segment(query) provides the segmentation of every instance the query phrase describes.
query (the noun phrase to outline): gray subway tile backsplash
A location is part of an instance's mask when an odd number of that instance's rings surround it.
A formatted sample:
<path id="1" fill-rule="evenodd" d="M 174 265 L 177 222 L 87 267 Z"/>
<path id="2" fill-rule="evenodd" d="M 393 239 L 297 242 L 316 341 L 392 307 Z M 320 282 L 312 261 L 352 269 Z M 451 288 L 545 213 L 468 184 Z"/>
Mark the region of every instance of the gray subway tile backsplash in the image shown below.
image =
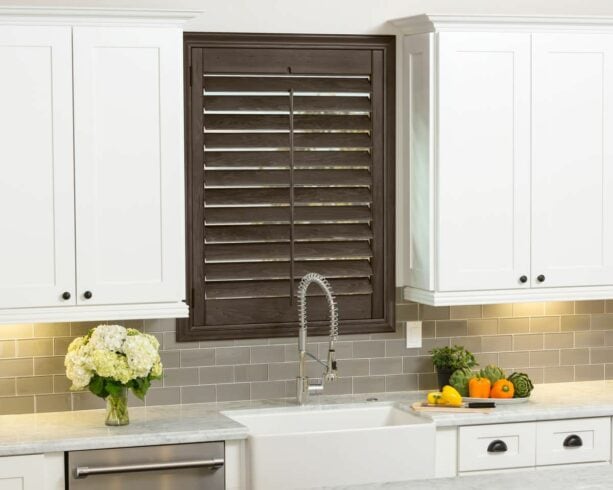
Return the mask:
<path id="1" fill-rule="evenodd" d="M 30 376 L 34 374 L 33 365 L 33 360 L 25 358 L 23 359 L 0 359 L 0 375 L 4 377 L 17 377 Z"/>
<path id="2" fill-rule="evenodd" d="M 15 357 L 16 349 L 16 340 L 4 340 L 0 342 L 0 359 L 11 358 Z"/>
<path id="3" fill-rule="evenodd" d="M 415 390 L 436 388 L 437 380 L 429 353 L 432 348 L 448 345 L 463 345 L 474 352 L 480 364 L 500 364 L 504 369 L 526 372 L 537 383 L 545 383 L 613 378 L 613 301 L 431 307 L 399 300 L 396 308 L 398 328 L 395 333 L 340 336 L 336 345 L 339 373 L 337 380 L 326 385 L 324 394 L 341 394 Z M 155 382 L 144 403 L 131 396 L 132 406 L 257 399 L 295 396 L 297 369 L 297 338 L 257 339 L 177 343 L 173 320 L 147 320 L 143 321 L 114 322 L 141 329 L 156 336 L 162 343 L 161 355 L 166 368 L 164 380 Z M 103 408 L 105 402 L 86 391 L 70 392 L 70 383 L 64 375 L 63 357 L 74 336 L 83 334 L 99 322 L 79 323 L 0 325 L 0 413 L 22 413 Z M 422 348 L 407 348 L 402 321 L 422 319 Z M 327 354 L 328 340 L 326 336 L 309 338 L 309 350 L 323 358 Z M 307 364 L 307 375 L 319 378 L 322 374 L 322 366 L 310 360 Z"/>
<path id="4" fill-rule="evenodd" d="M 250 353 L 251 351 L 249 347 L 221 347 L 216 350 L 215 356 L 217 365 L 226 365 L 249 364 L 251 358 Z"/>
<path id="5" fill-rule="evenodd" d="M 215 349 L 211 348 L 204 348 L 202 349 L 188 349 L 180 351 L 180 366 L 185 367 L 204 366 L 215 365 Z"/>
<path id="6" fill-rule="evenodd" d="M 181 387 L 180 395 L 181 397 L 181 403 L 185 404 L 190 403 L 198 403 L 215 402 L 217 399 L 216 385 L 199 385 L 197 386 L 185 386 Z"/>
<path id="7" fill-rule="evenodd" d="M 40 413 L 48 412 L 65 411 L 71 410 L 72 406 L 72 396 L 68 393 L 62 393 L 60 394 L 43 394 L 35 396 L 36 411 Z"/>
<path id="8" fill-rule="evenodd" d="M 355 377 L 353 380 L 353 392 L 358 394 L 361 393 L 368 393 L 385 392 L 385 376 L 370 376 L 368 377 Z"/>
<path id="9" fill-rule="evenodd" d="M 200 383 L 205 385 L 223 383 L 231 383 L 235 381 L 235 370 L 234 366 L 208 366 L 199 368 L 199 375 Z"/>
<path id="10" fill-rule="evenodd" d="M 197 367 L 192 367 L 188 368 L 173 368 L 164 370 L 163 383 L 164 387 L 168 387 L 192 385 L 199 385 L 199 371 Z"/>
<path id="11" fill-rule="evenodd" d="M 237 382 L 255 382 L 268 381 L 269 377 L 269 364 L 251 364 L 249 365 L 239 365 L 234 367 L 235 371 L 235 377 Z"/>
<path id="12" fill-rule="evenodd" d="M 34 376 L 32 377 L 20 377 L 16 378 L 16 391 L 17 395 L 21 395 L 44 394 L 53 393 L 53 376 Z"/>
<path id="13" fill-rule="evenodd" d="M 217 385 L 217 401 L 228 401 L 247 400 L 251 398 L 250 389 L 250 383 L 234 383 L 232 384 L 221 384 Z"/>

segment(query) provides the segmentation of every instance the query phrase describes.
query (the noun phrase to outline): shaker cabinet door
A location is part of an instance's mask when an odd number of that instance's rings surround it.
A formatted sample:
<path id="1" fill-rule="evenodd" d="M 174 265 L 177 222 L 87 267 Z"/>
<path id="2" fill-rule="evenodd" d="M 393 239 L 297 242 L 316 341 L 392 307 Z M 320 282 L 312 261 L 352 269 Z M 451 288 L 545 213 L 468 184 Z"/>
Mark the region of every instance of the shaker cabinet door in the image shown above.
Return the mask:
<path id="1" fill-rule="evenodd" d="M 43 454 L 37 455 L 15 456 L 0 457 L 0 490 L 44 490 L 50 487 L 45 480 L 45 463 Z"/>
<path id="2" fill-rule="evenodd" d="M 74 248 L 74 212 L 71 31 L 70 27 L 30 26 L 1 26 L 0 31 L 0 169 L 0 225 L 2 230 L 0 244 L 0 308 L 44 307 L 74 304 L 75 265 Z"/>
<path id="3" fill-rule="evenodd" d="M 74 71 L 77 286 L 77 304 L 89 305 L 167 302 L 184 300 L 184 281 L 183 123 L 182 106 L 176 102 L 182 99 L 182 34 L 178 29 L 103 27 L 74 27 Z"/>
<path id="4" fill-rule="evenodd" d="M 437 209 L 436 231 L 437 289 L 441 291 L 454 291 L 527 288 L 530 284 L 519 278 L 529 275 L 530 267 L 530 55 L 530 33 L 440 33 L 439 38 L 438 108 Z"/>
<path id="5" fill-rule="evenodd" d="M 613 140 L 610 133 L 613 128 L 613 36 L 604 34 L 533 34 L 532 179 L 532 287 L 596 286 L 613 284 Z"/>

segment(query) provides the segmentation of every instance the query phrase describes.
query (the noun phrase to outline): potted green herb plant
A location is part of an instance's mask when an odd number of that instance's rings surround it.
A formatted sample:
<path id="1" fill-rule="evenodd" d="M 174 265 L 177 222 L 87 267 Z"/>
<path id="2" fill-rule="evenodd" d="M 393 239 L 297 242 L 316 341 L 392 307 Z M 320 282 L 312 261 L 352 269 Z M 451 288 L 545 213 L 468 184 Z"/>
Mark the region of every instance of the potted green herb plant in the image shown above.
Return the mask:
<path id="1" fill-rule="evenodd" d="M 459 369 L 470 369 L 474 367 L 478 364 L 475 359 L 474 355 L 461 346 L 456 345 L 452 347 L 447 346 L 440 348 L 435 348 L 430 351 L 432 355 L 432 361 L 436 369 L 439 387 L 441 388 L 449 383 L 449 379 L 452 373 Z"/>

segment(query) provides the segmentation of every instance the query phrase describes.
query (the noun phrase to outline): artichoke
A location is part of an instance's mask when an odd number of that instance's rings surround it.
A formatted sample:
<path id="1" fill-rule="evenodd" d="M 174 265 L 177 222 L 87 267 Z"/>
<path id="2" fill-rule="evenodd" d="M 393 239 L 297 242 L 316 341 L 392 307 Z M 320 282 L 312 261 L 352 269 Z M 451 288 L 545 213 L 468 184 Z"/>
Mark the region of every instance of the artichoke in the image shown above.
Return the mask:
<path id="1" fill-rule="evenodd" d="M 524 398 L 529 397 L 532 390 L 534 386 L 528 375 L 524 373 L 514 372 L 507 378 L 513 385 L 515 389 L 514 396 L 516 398 Z"/>
<path id="2" fill-rule="evenodd" d="M 480 370 L 479 377 L 486 378 L 490 380 L 492 387 L 499 379 L 505 379 L 506 375 L 502 369 L 494 365 L 489 365 Z"/>
<path id="3" fill-rule="evenodd" d="M 468 368 L 463 368 L 457 370 L 453 372 L 449 379 L 449 384 L 459 392 L 462 397 L 469 397 L 469 390 L 468 385 L 469 381 L 474 375 L 472 371 Z"/>

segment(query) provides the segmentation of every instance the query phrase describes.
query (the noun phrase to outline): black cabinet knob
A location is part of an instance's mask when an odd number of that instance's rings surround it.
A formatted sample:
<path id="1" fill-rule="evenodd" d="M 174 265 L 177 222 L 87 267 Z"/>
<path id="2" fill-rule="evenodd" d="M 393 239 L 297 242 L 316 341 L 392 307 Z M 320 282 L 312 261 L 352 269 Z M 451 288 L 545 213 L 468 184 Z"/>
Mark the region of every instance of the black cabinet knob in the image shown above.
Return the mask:
<path id="1" fill-rule="evenodd" d="M 522 275 L 519 279 L 520 283 L 526 283 L 528 279 L 526 275 Z"/>
<path id="2" fill-rule="evenodd" d="M 91 299 L 93 295 L 94 294 L 90 291 L 85 291 L 83 295 L 85 299 Z"/>
<path id="3" fill-rule="evenodd" d="M 537 276 L 537 281 L 541 283 L 545 281 L 545 276 L 542 274 L 541 274 Z"/>
<path id="4" fill-rule="evenodd" d="M 62 299 L 64 300 L 68 300 L 72 297 L 71 296 L 70 292 L 67 291 L 62 294 Z"/>
<path id="5" fill-rule="evenodd" d="M 487 452 L 490 453 L 498 453 L 505 452 L 509 449 L 508 448 L 505 442 L 501 440 L 494 440 L 488 445 Z"/>
<path id="6" fill-rule="evenodd" d="M 564 448 L 565 447 L 581 447 L 582 445 L 582 440 L 580 436 L 574 434 L 567 437 L 566 437 L 563 443 Z"/>

